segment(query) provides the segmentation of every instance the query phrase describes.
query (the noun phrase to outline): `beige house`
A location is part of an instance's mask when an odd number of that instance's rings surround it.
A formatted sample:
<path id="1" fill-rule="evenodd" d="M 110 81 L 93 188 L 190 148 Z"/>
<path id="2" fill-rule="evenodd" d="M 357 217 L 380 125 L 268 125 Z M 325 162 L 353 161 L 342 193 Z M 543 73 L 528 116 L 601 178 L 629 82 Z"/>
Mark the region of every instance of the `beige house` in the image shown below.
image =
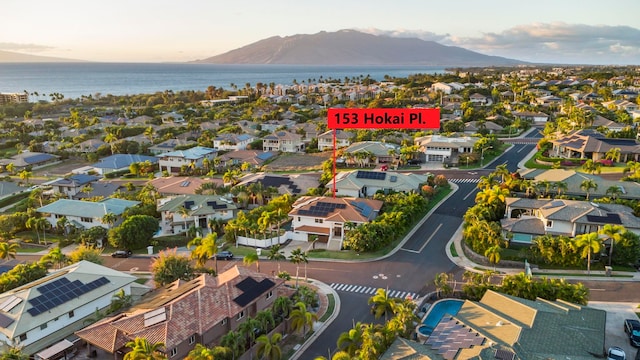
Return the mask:
<path id="1" fill-rule="evenodd" d="M 333 129 L 323 133 L 318 136 L 318 149 L 321 151 L 333 150 L 334 146 L 334 133 Z M 347 147 L 351 144 L 351 139 L 353 136 L 353 134 L 349 132 L 341 130 L 336 130 L 335 137 L 335 148 L 338 149 L 342 148 Z"/>
<path id="2" fill-rule="evenodd" d="M 269 135 L 265 136 L 263 139 L 263 151 L 268 152 L 275 151 L 296 153 L 297 152 L 303 152 L 307 146 L 303 140 L 301 135 L 287 131 L 277 131 Z"/>

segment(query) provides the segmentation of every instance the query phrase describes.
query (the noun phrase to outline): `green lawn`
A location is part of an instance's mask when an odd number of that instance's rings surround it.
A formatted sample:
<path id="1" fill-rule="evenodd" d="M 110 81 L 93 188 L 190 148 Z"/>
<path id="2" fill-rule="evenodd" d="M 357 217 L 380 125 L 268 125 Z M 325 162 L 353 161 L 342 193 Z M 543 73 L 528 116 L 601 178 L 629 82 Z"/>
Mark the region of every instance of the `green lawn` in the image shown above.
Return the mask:
<path id="1" fill-rule="evenodd" d="M 452 242 L 450 246 L 450 251 L 453 257 L 458 257 L 458 254 L 456 250 L 454 242 Z"/>
<path id="2" fill-rule="evenodd" d="M 327 295 L 328 299 L 328 307 L 326 312 L 325 313 L 318 321 L 323 322 L 327 321 L 329 317 L 333 314 L 335 306 L 335 301 L 334 296 L 333 294 L 329 294 Z"/>

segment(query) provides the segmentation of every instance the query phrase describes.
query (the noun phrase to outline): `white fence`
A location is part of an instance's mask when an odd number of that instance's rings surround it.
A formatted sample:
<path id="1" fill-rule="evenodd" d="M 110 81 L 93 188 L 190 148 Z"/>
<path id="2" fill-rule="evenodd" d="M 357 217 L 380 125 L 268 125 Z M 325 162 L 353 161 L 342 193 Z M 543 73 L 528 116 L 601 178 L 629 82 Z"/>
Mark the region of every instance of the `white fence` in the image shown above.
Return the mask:
<path id="1" fill-rule="evenodd" d="M 297 233 L 290 231 L 286 231 L 282 236 L 278 237 L 269 238 L 263 239 L 258 239 L 240 236 L 237 237 L 237 244 L 247 246 L 259 248 L 268 248 L 278 243 L 282 244 L 288 240 L 307 241 L 307 233 Z"/>

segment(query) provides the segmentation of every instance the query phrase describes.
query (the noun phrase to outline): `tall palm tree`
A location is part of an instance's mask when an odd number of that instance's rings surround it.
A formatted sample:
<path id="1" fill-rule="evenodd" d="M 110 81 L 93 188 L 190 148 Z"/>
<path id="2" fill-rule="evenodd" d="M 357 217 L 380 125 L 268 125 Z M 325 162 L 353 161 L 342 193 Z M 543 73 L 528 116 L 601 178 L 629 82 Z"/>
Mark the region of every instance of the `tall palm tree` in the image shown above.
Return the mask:
<path id="1" fill-rule="evenodd" d="M 118 216 L 111 212 L 109 212 L 102 216 L 101 221 L 103 223 L 108 225 L 109 229 L 114 225 L 118 218 Z"/>
<path id="2" fill-rule="evenodd" d="M 269 248 L 269 253 L 267 254 L 267 258 L 273 261 L 274 259 L 277 263 L 278 271 L 278 275 L 281 271 L 280 264 L 280 260 L 283 260 L 287 258 L 284 254 L 283 250 L 281 250 L 282 246 L 279 244 L 275 244 Z"/>
<path id="3" fill-rule="evenodd" d="M 246 339 L 243 334 L 238 331 L 231 330 L 221 338 L 221 345 L 230 348 L 232 351 L 234 360 L 242 354 L 244 350 Z"/>
<path id="4" fill-rule="evenodd" d="M 113 295 L 111 299 L 111 303 L 109 307 L 109 313 L 113 313 L 132 304 L 132 296 L 125 293 L 124 289 L 121 289 Z"/>
<path id="5" fill-rule="evenodd" d="M 601 243 L 598 232 L 590 232 L 592 233 L 582 234 L 575 237 L 576 245 L 581 250 L 582 254 L 582 258 L 587 258 L 587 266 L 588 274 L 590 274 L 591 254 L 592 252 L 596 253 L 600 251 L 601 247 Z"/>
<path id="6" fill-rule="evenodd" d="M 582 181 L 580 185 L 581 190 L 585 191 L 586 195 L 586 200 L 588 201 L 589 199 L 591 189 L 592 190 L 597 190 L 598 186 L 598 184 L 592 179 L 587 179 L 583 181 Z"/>
<path id="7" fill-rule="evenodd" d="M 621 225 L 609 224 L 605 224 L 598 232 L 599 234 L 604 235 L 611 241 L 610 246 L 608 263 L 610 267 L 612 263 L 612 257 L 613 253 L 614 243 L 619 243 L 623 238 L 625 231 L 626 233 L 626 228 Z"/>
<path id="8" fill-rule="evenodd" d="M 17 251 L 20 247 L 20 243 L 0 242 L 0 259 L 5 260 L 10 259 L 8 258 L 15 259 L 17 252 Z"/>
<path id="9" fill-rule="evenodd" d="M 292 309 L 292 302 L 290 298 L 286 296 L 280 296 L 275 299 L 272 305 L 273 312 L 279 317 L 282 319 L 287 319 Z"/>
<path id="10" fill-rule="evenodd" d="M 215 355 L 213 349 L 208 348 L 201 344 L 197 344 L 188 354 L 183 360 L 215 360 Z"/>
<path id="11" fill-rule="evenodd" d="M 256 352 L 258 357 L 262 359 L 269 360 L 280 360 L 282 357 L 282 352 L 280 346 L 278 345 L 282 339 L 282 334 L 277 332 L 270 336 L 264 334 L 260 336 L 256 339 L 257 347 Z"/>
<path id="12" fill-rule="evenodd" d="M 132 341 L 127 342 L 125 346 L 132 349 L 132 350 L 124 355 L 124 360 L 164 360 L 168 358 L 162 351 L 165 345 L 161 342 L 150 344 L 147 339 L 137 337 Z"/>
<path id="13" fill-rule="evenodd" d="M 257 271 L 260 272 L 260 268 L 259 257 L 257 253 L 252 253 L 245 255 L 243 258 L 243 264 L 247 266 L 250 266 L 255 263 L 256 265 Z"/>
<path id="14" fill-rule="evenodd" d="M 256 314 L 255 319 L 260 324 L 260 328 L 263 332 L 268 333 L 275 325 L 275 321 L 273 313 L 273 311 L 269 309 L 265 309 L 260 311 Z"/>
<path id="15" fill-rule="evenodd" d="M 185 225 L 187 224 L 187 219 L 190 215 L 191 214 L 191 210 L 183 206 L 179 207 L 176 212 L 184 219 Z M 189 232 L 189 231 L 186 231 L 185 234 L 188 238 Z"/>
<path id="16" fill-rule="evenodd" d="M 388 314 L 392 312 L 393 308 L 393 305 L 397 300 L 389 297 L 387 291 L 381 288 L 378 288 L 373 296 L 368 300 L 368 304 L 373 306 L 373 310 L 375 318 L 379 318 L 384 315 L 386 322 L 388 319 Z"/>
<path id="17" fill-rule="evenodd" d="M 303 258 L 304 254 L 300 247 L 298 247 L 298 248 L 292 251 L 289 257 L 289 260 L 296 265 L 296 283 L 295 281 L 296 288 L 298 288 L 299 268 L 300 263 L 303 262 Z"/>
<path id="18" fill-rule="evenodd" d="M 497 244 L 487 248 L 484 253 L 484 255 L 489 261 L 491 263 L 494 265 L 494 271 L 496 270 L 496 266 L 498 262 L 499 263 L 501 259 L 500 254 L 502 250 L 502 249 L 499 244 Z"/>
<path id="19" fill-rule="evenodd" d="M 363 324 L 359 322 L 354 324 L 353 328 L 347 331 L 340 334 L 337 341 L 337 345 L 338 349 L 347 353 L 351 356 L 355 356 L 355 355 L 362 345 L 362 340 Z"/>
<path id="20" fill-rule="evenodd" d="M 292 310 L 290 315 L 291 323 L 291 327 L 294 332 L 301 331 L 302 335 L 305 336 L 307 332 L 307 326 L 312 327 L 314 320 L 317 320 L 317 314 L 308 311 L 305 304 L 302 302 L 297 302 L 294 306 L 294 310 Z"/>
<path id="21" fill-rule="evenodd" d="M 217 259 L 217 254 L 219 250 L 217 240 L 217 236 L 215 232 L 211 232 L 203 238 L 197 237 L 195 238 L 187 244 L 187 248 L 192 248 L 190 247 L 195 246 L 191 253 L 191 258 L 196 260 L 196 264 L 200 267 L 204 267 L 209 259 L 213 258 L 216 275 L 218 274 Z"/>
<path id="22" fill-rule="evenodd" d="M 56 264 L 58 268 L 61 268 L 63 264 L 67 262 L 68 260 L 67 256 L 61 251 L 60 247 L 55 247 L 57 248 L 52 248 L 47 254 L 41 257 L 40 261 L 43 262 L 47 263 Z"/>

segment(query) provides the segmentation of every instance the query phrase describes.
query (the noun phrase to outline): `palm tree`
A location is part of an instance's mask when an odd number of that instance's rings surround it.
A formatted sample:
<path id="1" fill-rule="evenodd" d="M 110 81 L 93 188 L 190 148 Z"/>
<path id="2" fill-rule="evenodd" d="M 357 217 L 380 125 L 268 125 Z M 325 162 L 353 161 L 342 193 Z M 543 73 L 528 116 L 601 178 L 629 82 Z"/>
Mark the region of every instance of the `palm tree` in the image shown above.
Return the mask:
<path id="1" fill-rule="evenodd" d="M 274 259 L 277 263 L 278 271 L 278 275 L 281 271 L 280 264 L 280 260 L 282 260 L 286 259 L 286 257 L 281 249 L 281 245 L 280 244 L 276 244 L 272 246 L 271 246 L 268 253 L 267 258 L 273 261 Z"/>
<path id="2" fill-rule="evenodd" d="M 363 324 L 359 322 L 354 324 L 353 328 L 343 333 L 338 337 L 337 344 L 338 349 L 347 353 L 351 356 L 355 356 L 355 355 L 362 345 L 362 340 Z"/>
<path id="3" fill-rule="evenodd" d="M 191 211 L 185 207 L 183 206 L 179 207 L 176 212 L 184 219 L 186 226 L 187 221 L 187 217 L 190 215 Z M 185 234 L 188 238 L 189 234 L 189 231 L 186 231 Z"/>
<path id="4" fill-rule="evenodd" d="M 604 235 L 611 241 L 610 246 L 609 253 L 609 257 L 608 262 L 610 267 L 612 263 L 612 257 L 613 253 L 614 243 L 619 243 L 623 238 L 626 231 L 625 227 L 621 225 L 605 224 L 598 232 L 599 234 Z"/>
<path id="5" fill-rule="evenodd" d="M 247 318 L 244 322 L 239 325 L 237 329 L 240 334 L 248 341 L 248 348 L 252 347 L 257 335 L 255 329 L 257 329 L 260 325 L 257 320 L 251 318 Z"/>
<path id="6" fill-rule="evenodd" d="M 308 311 L 305 304 L 302 302 L 297 302 L 294 306 L 294 310 L 292 310 L 290 315 L 291 321 L 291 327 L 293 332 L 301 331 L 303 336 L 307 334 L 307 326 L 312 326 L 314 320 L 317 320 L 317 314 Z"/>
<path id="7" fill-rule="evenodd" d="M 217 259 L 217 254 L 219 250 L 217 240 L 217 236 L 215 232 L 211 232 L 203 238 L 197 237 L 195 238 L 186 245 L 189 250 L 191 246 L 195 246 L 191 253 L 191 258 L 196 260 L 197 267 L 204 267 L 209 259 L 213 258 L 216 275 L 218 274 Z"/>
<path id="8" fill-rule="evenodd" d="M 25 353 L 22 351 L 21 347 L 17 346 L 11 346 L 6 352 L 1 355 L 0 356 L 0 360 L 29 360 L 29 355 Z"/>
<path id="9" fill-rule="evenodd" d="M 623 193 L 621 187 L 619 186 L 611 186 L 606 190 L 606 194 L 611 196 L 612 199 L 615 200 L 617 199 L 619 195 Z"/>
<path id="10" fill-rule="evenodd" d="M 49 252 L 40 259 L 41 262 L 56 264 L 58 268 L 61 268 L 63 264 L 67 262 L 67 256 L 61 251 L 60 247 L 55 247 L 57 248 L 52 248 Z"/>
<path id="11" fill-rule="evenodd" d="M 499 261 L 501 260 L 500 255 L 502 248 L 497 244 L 495 245 L 490 247 L 485 250 L 484 255 L 489 261 L 491 263 L 494 265 L 494 271 L 496 270 L 496 266 Z"/>
<path id="12" fill-rule="evenodd" d="M 260 336 L 256 339 L 257 347 L 256 352 L 257 356 L 262 359 L 269 360 L 279 360 L 282 358 L 282 354 L 281 349 L 278 344 L 282 339 L 282 334 L 275 332 L 270 338 L 268 335 L 264 334 Z"/>
<path id="13" fill-rule="evenodd" d="M 132 350 L 124 355 L 124 360 L 164 360 L 168 358 L 161 352 L 165 345 L 161 342 L 155 343 L 153 344 L 149 343 L 147 339 L 137 337 L 132 341 L 127 342 L 125 346 L 132 349 Z"/>
<path id="14" fill-rule="evenodd" d="M 620 161 L 621 153 L 621 149 L 616 147 L 617 148 L 612 148 L 608 150 L 605 154 L 605 159 L 608 159 L 613 161 L 614 162 L 618 162 Z"/>
<path id="15" fill-rule="evenodd" d="M 286 296 L 280 296 L 275 299 L 272 305 L 273 312 L 275 313 L 278 318 L 284 319 L 288 318 L 292 308 L 292 302 L 290 298 Z"/>
<path id="16" fill-rule="evenodd" d="M 17 251 L 20 247 L 20 243 L 0 242 L 0 259 L 5 260 L 10 259 L 8 258 L 15 259 L 17 252 Z"/>
<path id="17" fill-rule="evenodd" d="M 32 177 L 33 173 L 25 169 L 18 174 L 18 175 L 20 179 L 24 181 L 25 184 L 29 184 L 29 179 Z"/>
<path id="18" fill-rule="evenodd" d="M 231 330 L 225 335 L 221 339 L 221 345 L 230 348 L 233 354 L 233 360 L 240 356 L 243 352 L 246 340 L 245 336 L 241 332 Z"/>
<path id="19" fill-rule="evenodd" d="M 598 184 L 592 179 L 587 179 L 583 181 L 582 181 L 580 186 L 581 190 L 585 191 L 586 195 L 586 199 L 588 202 L 589 198 L 590 192 L 592 190 L 597 190 L 598 186 Z"/>
<path id="20" fill-rule="evenodd" d="M 397 300 L 389 297 L 386 290 L 378 287 L 375 294 L 368 300 L 368 304 L 373 306 L 373 311 L 376 319 L 384 315 L 385 319 L 385 323 L 388 319 L 388 314 L 391 313 L 393 309 L 393 305 Z"/>
<path id="21" fill-rule="evenodd" d="M 592 252 L 596 253 L 600 251 L 601 247 L 601 242 L 599 236 L 597 232 L 590 232 L 592 233 L 582 234 L 575 237 L 575 243 L 578 248 L 582 249 L 582 258 L 587 258 L 587 262 L 588 274 L 590 274 L 591 254 Z"/>
<path id="22" fill-rule="evenodd" d="M 268 309 L 265 309 L 258 312 L 255 317 L 255 321 L 256 319 L 260 325 L 260 328 L 263 332 L 268 333 L 275 325 L 275 321 L 272 310 Z"/>
<path id="23" fill-rule="evenodd" d="M 113 295 L 111 301 L 109 308 L 109 313 L 113 313 L 125 307 L 129 306 L 132 302 L 132 296 L 125 293 L 124 289 L 121 289 Z"/>
<path id="24" fill-rule="evenodd" d="M 292 251 L 289 257 L 289 259 L 292 263 L 296 264 L 296 283 L 295 281 L 296 288 L 298 288 L 299 268 L 299 264 L 304 261 L 303 260 L 304 254 L 301 249 L 299 246 L 298 248 Z"/>
<path id="25" fill-rule="evenodd" d="M 111 212 L 109 212 L 102 216 L 101 221 L 103 223 L 108 225 L 109 229 L 115 224 L 118 218 L 118 216 Z"/>
<path id="26" fill-rule="evenodd" d="M 591 159 L 589 159 L 582 165 L 582 169 L 586 172 L 590 174 L 597 173 L 599 174 L 601 171 L 601 164 L 597 162 L 595 162 Z"/>
<path id="27" fill-rule="evenodd" d="M 557 196 L 560 196 L 564 194 L 568 189 L 568 185 L 566 182 L 560 181 L 558 181 L 554 183 L 554 187 L 555 187 L 557 192 Z"/>
<path id="28" fill-rule="evenodd" d="M 207 348 L 201 344 L 197 344 L 188 354 L 183 360 L 215 360 L 215 355 L 213 349 Z"/>
<path id="29" fill-rule="evenodd" d="M 259 257 L 257 253 L 251 253 L 249 254 L 244 256 L 243 259 L 243 264 L 247 266 L 249 266 L 255 263 L 256 265 L 257 271 L 260 272 L 260 270 Z"/>

